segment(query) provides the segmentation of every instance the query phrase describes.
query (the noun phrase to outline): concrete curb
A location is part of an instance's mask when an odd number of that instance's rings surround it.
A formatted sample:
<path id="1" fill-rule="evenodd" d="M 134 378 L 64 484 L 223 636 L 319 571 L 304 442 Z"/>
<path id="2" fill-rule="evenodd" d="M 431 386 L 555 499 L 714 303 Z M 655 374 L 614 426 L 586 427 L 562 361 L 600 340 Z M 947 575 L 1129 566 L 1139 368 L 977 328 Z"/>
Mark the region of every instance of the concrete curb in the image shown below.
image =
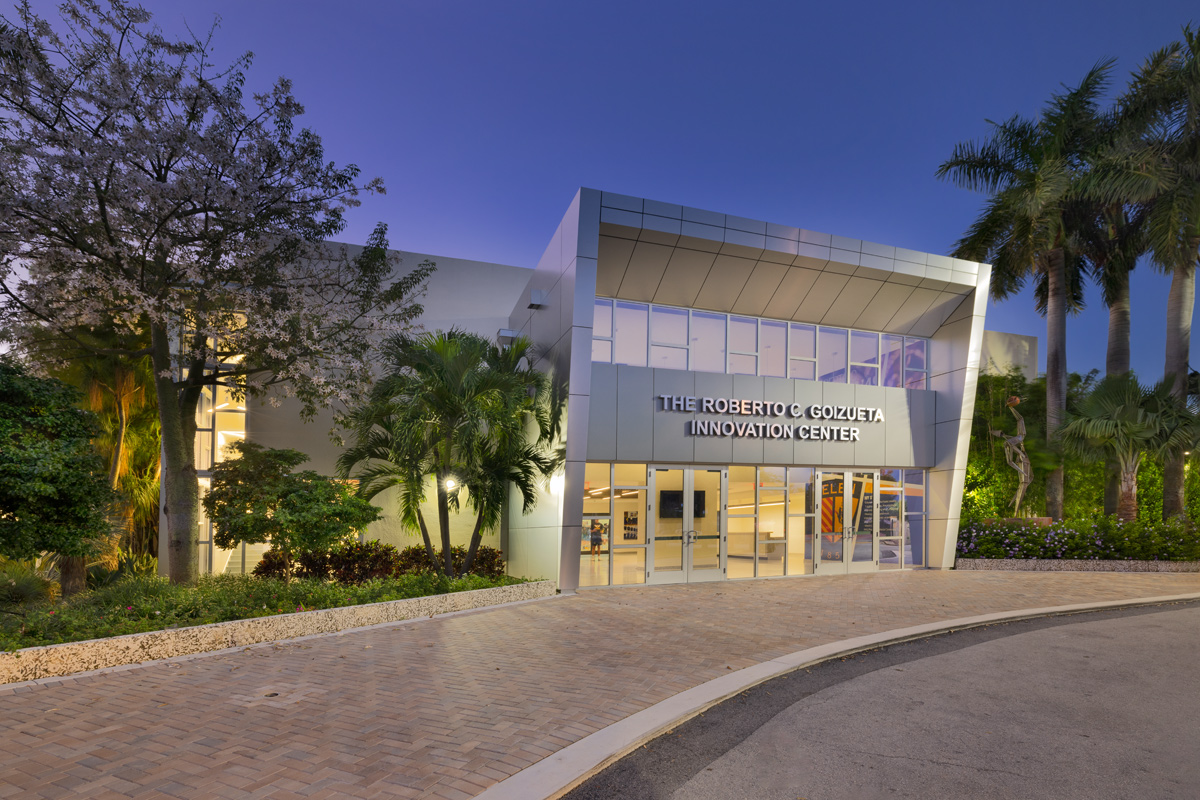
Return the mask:
<path id="1" fill-rule="evenodd" d="M 1110 572 L 1133 573 L 1200 573 L 1200 561 L 1101 560 L 1097 559 L 974 559 L 958 558 L 954 569 L 964 571 L 1026 571 L 1049 572 Z"/>
<path id="2" fill-rule="evenodd" d="M 535 764 L 495 784 L 476 796 L 476 800 L 530 800 L 535 797 L 554 800 L 646 742 L 742 691 L 778 676 L 834 658 L 949 631 L 1007 621 L 1088 611 L 1200 599 L 1200 592 L 1181 595 L 1152 597 L 1000 612 L 925 624 L 847 639 L 802 650 L 719 677 L 660 702 L 581 739 Z"/>
<path id="3" fill-rule="evenodd" d="M 537 581 L 528 583 L 347 607 L 283 614 L 197 626 L 28 648 L 0 653 L 0 685 L 66 676 L 77 673 L 243 647 L 261 643 L 289 640 L 423 617 L 428 617 L 553 596 L 557 589 L 555 581 Z"/>

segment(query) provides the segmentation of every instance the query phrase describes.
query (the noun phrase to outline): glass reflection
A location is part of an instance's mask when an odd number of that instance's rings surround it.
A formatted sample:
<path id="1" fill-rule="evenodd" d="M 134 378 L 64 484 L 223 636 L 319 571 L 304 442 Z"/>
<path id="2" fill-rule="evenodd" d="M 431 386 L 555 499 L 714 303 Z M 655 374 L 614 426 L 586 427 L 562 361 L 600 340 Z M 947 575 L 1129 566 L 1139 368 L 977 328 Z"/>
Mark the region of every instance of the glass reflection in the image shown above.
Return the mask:
<path id="1" fill-rule="evenodd" d="M 843 329 L 828 328 L 822 327 L 819 333 L 819 356 L 818 361 L 820 372 L 819 380 L 825 382 L 847 383 L 847 331 Z"/>

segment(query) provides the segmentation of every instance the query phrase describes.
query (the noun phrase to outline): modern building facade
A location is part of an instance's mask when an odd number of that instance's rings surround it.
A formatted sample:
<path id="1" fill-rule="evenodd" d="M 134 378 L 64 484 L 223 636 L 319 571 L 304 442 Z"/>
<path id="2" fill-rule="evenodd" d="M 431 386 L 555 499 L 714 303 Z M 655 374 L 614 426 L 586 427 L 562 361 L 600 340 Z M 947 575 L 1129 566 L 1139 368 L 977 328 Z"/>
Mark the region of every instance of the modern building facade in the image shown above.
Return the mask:
<path id="1" fill-rule="evenodd" d="M 426 328 L 464 327 L 492 336 L 528 335 L 543 353 L 538 366 L 567 383 L 566 464 L 562 480 L 550 483 L 532 514 L 522 515 L 516 502 L 495 543 L 506 552 L 512 574 L 557 579 L 564 593 L 581 588 L 952 566 L 990 278 L 990 266 L 640 198 L 580 189 L 534 270 L 442 260 L 427 298 Z M 336 457 L 319 424 L 298 440 L 296 422 L 278 410 L 252 404 L 244 422 L 247 437 L 270 446 L 300 447 L 314 454 L 313 468 L 328 471 Z M 386 523 L 369 535 L 408 544 Z M 489 276 L 485 290 L 471 289 L 474 275 Z M 442 282 L 452 290 L 439 300 Z"/>

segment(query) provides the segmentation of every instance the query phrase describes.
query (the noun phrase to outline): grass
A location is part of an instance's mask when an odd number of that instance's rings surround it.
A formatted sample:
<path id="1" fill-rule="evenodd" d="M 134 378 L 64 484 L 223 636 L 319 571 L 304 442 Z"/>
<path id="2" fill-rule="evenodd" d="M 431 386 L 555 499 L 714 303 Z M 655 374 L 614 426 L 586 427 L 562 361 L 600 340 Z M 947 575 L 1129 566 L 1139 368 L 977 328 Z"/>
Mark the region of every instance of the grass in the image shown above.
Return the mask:
<path id="1" fill-rule="evenodd" d="M 284 581 L 247 576 L 203 576 L 194 587 L 177 586 L 157 576 L 134 576 L 58 603 L 9 605 L 0 606 L 0 651 L 205 624 L 288 613 L 350 606 L 523 583 L 515 577 L 485 578 L 473 575 L 449 580 L 436 575 L 412 575 L 369 581 L 358 586 L 315 580 Z"/>

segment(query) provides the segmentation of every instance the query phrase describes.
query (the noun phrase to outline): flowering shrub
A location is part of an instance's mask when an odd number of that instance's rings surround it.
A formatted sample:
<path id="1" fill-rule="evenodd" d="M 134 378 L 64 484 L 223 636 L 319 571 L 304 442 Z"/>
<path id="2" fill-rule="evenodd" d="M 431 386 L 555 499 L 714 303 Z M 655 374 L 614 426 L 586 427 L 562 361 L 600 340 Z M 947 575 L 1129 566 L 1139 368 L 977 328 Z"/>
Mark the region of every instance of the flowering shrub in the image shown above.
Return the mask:
<path id="1" fill-rule="evenodd" d="M 958 558 L 1077 559 L 1190 561 L 1200 559 L 1200 526 L 1190 520 L 1178 518 L 1164 522 L 1143 520 L 1122 522 L 1114 516 L 1096 516 L 1087 518 L 1061 521 L 1048 526 L 1039 526 L 1030 521 L 964 522 L 959 531 L 957 553 Z"/>

